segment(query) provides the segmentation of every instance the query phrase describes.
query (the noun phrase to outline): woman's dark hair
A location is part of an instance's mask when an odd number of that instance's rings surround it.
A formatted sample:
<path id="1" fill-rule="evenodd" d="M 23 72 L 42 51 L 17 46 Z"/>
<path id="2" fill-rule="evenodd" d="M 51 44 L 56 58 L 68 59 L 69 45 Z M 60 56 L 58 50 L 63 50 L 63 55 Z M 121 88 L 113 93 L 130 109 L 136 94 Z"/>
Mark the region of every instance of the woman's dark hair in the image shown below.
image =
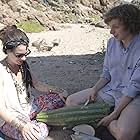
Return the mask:
<path id="1" fill-rule="evenodd" d="M 29 42 L 29 39 L 25 33 L 19 29 L 18 30 L 16 25 L 14 25 L 5 27 L 1 30 L 0 31 L 0 38 L 2 42 L 3 46 L 3 51 L 6 55 L 7 54 L 7 50 L 11 50 L 15 48 L 19 45 L 22 44 L 28 46 Z"/>
<path id="2" fill-rule="evenodd" d="M 29 66 L 27 62 L 25 61 L 24 61 L 21 67 L 22 77 L 23 77 L 23 81 L 25 84 L 27 90 L 29 86 L 29 85 L 34 88 L 31 75 Z M 27 96 L 30 97 L 30 93 L 28 91 Z"/>
<path id="3" fill-rule="evenodd" d="M 7 54 L 7 50 L 12 50 L 21 44 L 26 45 L 28 48 L 29 40 L 29 39 L 25 33 L 16 27 L 16 25 L 14 25 L 5 27 L 1 30 L 0 31 L 0 38 L 2 42 L 3 46 L 3 51 L 6 55 Z M 32 79 L 29 67 L 26 61 L 25 60 L 21 66 L 21 69 L 23 81 L 25 83 L 27 90 L 30 84 L 31 87 L 33 87 Z"/>
<path id="4" fill-rule="evenodd" d="M 138 34 L 140 31 L 140 9 L 139 9 L 135 6 L 131 4 L 122 4 L 124 5 L 120 5 L 111 9 L 111 10 L 104 15 L 104 20 L 107 25 L 112 19 L 118 19 L 123 23 L 126 28 L 127 29 L 133 34 Z"/>

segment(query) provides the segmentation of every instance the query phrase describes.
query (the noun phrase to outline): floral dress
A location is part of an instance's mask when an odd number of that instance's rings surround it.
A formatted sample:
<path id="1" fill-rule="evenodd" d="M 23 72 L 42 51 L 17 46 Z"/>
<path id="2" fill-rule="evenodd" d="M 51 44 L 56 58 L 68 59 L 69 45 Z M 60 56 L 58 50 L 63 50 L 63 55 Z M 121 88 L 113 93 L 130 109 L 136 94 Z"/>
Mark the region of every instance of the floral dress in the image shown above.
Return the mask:
<path id="1" fill-rule="evenodd" d="M 31 110 L 29 115 L 31 120 L 33 123 L 37 123 L 35 120 L 35 116 L 40 112 L 43 111 L 47 111 L 63 107 L 64 106 L 64 102 L 62 100 L 59 96 L 60 95 L 56 94 L 52 93 L 54 94 L 47 94 L 39 96 L 33 100 L 33 102 Z M 1 127 L 0 126 L 0 131 L 7 136 L 11 138 L 13 138 L 19 140 L 23 140 L 23 138 L 19 130 L 16 129 L 10 125 L 6 123 Z M 48 130 L 47 124 L 43 123 L 38 123 L 40 129 L 46 130 L 45 131 L 45 135 L 48 135 L 49 131 Z M 40 131 L 43 132 L 42 130 Z"/>

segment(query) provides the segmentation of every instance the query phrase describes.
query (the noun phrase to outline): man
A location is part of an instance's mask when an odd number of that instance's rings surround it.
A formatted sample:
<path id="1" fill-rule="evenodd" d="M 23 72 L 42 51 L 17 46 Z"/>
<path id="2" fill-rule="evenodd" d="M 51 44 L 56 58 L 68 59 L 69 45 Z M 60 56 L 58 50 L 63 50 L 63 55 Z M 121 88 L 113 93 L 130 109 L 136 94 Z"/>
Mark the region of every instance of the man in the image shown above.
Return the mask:
<path id="1" fill-rule="evenodd" d="M 125 4 L 113 8 L 106 14 L 104 20 L 111 28 L 110 32 L 113 36 L 108 42 L 103 68 L 103 72 L 98 82 L 91 88 L 81 91 L 69 96 L 66 102 L 67 106 L 77 105 L 86 102 L 89 98 L 94 101 L 103 101 L 107 103 L 111 106 L 116 106 L 113 112 L 101 120 L 98 125 L 108 126 L 107 127 L 113 136 L 118 140 L 136 140 L 140 131 L 140 72 L 140 33 L 139 35 L 140 29 L 140 10 L 133 5 Z"/>

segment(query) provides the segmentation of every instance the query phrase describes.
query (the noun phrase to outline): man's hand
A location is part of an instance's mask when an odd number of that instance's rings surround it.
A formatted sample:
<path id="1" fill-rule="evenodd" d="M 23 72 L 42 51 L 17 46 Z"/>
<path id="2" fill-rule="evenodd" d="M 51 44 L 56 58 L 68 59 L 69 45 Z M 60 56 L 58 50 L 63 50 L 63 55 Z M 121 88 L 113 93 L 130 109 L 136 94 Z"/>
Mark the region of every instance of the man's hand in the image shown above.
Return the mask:
<path id="1" fill-rule="evenodd" d="M 97 125 L 98 126 L 102 126 L 100 125 L 107 126 L 112 122 L 112 121 L 117 119 L 119 115 L 118 114 L 117 112 L 113 111 L 111 114 L 103 118 Z"/>
<path id="2" fill-rule="evenodd" d="M 97 93 L 95 89 L 94 88 L 94 87 L 91 89 L 90 100 L 95 101 L 97 96 Z"/>

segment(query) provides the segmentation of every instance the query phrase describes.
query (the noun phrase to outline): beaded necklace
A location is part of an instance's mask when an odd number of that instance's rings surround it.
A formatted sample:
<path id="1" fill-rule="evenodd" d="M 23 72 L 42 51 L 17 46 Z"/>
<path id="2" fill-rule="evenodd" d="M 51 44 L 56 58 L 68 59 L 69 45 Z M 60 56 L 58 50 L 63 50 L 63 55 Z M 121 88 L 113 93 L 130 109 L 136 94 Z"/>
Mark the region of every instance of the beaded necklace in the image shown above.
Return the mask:
<path id="1" fill-rule="evenodd" d="M 22 82 L 20 83 L 15 79 L 14 74 L 10 68 L 11 66 L 5 59 L 6 65 L 6 69 L 8 73 L 10 73 L 11 76 L 13 80 L 17 93 L 18 100 L 20 104 L 24 111 L 25 109 L 25 108 L 21 102 L 19 95 L 23 93 L 24 92 L 26 92 L 24 91 L 28 89 L 25 88 L 25 84 Z M 29 103 L 30 99 L 28 95 L 29 93 L 30 92 L 26 91 L 27 94 L 26 99 L 27 103 Z M 22 75 L 23 70 L 21 65 L 20 70 Z"/>

